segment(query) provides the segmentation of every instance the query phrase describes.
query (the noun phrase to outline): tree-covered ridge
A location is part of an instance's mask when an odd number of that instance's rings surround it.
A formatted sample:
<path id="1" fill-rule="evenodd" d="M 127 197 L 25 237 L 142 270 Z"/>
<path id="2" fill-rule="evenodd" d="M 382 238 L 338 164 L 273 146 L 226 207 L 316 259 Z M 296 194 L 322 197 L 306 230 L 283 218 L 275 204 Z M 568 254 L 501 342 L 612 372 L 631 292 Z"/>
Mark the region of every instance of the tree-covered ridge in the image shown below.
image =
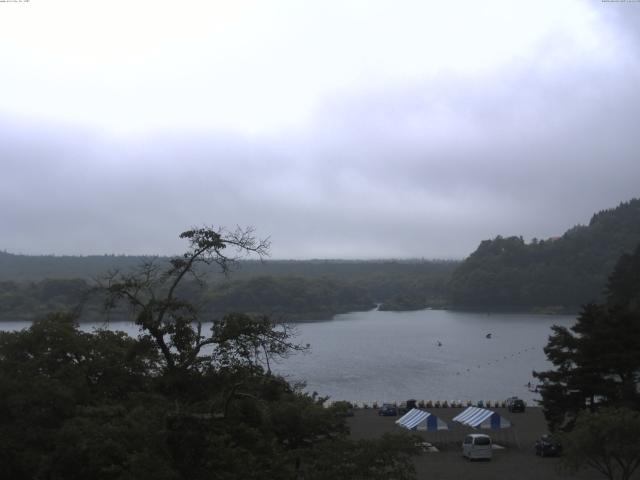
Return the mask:
<path id="1" fill-rule="evenodd" d="M 0 281 L 25 282 L 37 282 L 47 279 L 77 279 L 90 280 L 112 269 L 124 270 L 134 268 L 144 261 L 153 257 L 137 256 L 114 255 L 66 256 L 44 255 L 23 255 L 0 251 Z"/>
<path id="2" fill-rule="evenodd" d="M 231 281 L 214 269 L 202 270 L 210 282 L 205 290 L 185 282 L 182 286 L 190 300 L 202 306 L 211 317 L 234 311 L 247 311 L 270 314 L 294 320 L 329 317 L 334 314 L 372 308 L 377 302 L 382 310 L 413 310 L 429 307 L 447 307 L 489 310 L 498 309 L 516 309 L 554 312 L 577 311 L 582 304 L 602 301 L 607 278 L 619 256 L 631 252 L 640 241 L 640 200 L 635 199 L 594 215 L 588 225 L 573 227 L 560 237 L 526 243 L 522 237 L 500 237 L 484 241 L 465 261 L 385 260 L 362 261 L 348 260 L 299 260 L 239 261 Z M 25 256 L 0 252 L 0 320 L 30 319 L 47 311 L 72 308 L 81 296 L 80 292 L 90 287 L 94 278 L 114 269 L 125 272 L 144 262 L 152 262 L 160 268 L 170 264 L 167 257 L 90 256 L 84 257 Z M 89 304 L 84 311 L 86 320 L 95 320 L 96 309 Z"/>
<path id="3" fill-rule="evenodd" d="M 260 276 L 232 282 L 217 282 L 206 293 L 206 308 L 213 312 L 248 311 L 290 316 L 325 317 L 338 313 L 371 309 L 378 303 L 382 309 L 415 309 L 442 305 L 446 296 L 446 283 L 454 266 L 454 262 L 407 262 L 391 264 L 379 264 L 377 268 L 368 268 L 359 272 L 353 270 L 337 275 L 318 277 Z M 407 299 L 404 305 L 399 304 L 398 299 Z"/>
<path id="4" fill-rule="evenodd" d="M 373 277 L 391 277 L 411 275 L 435 274 L 441 272 L 448 275 L 459 262 L 450 260 L 396 259 L 360 260 L 336 259 L 283 260 L 273 259 L 266 259 L 262 261 L 250 259 L 241 259 L 236 263 L 232 279 L 241 280 L 257 277 L 297 277 L 313 279 L 326 278 L 341 280 L 358 281 Z M 110 270 L 124 271 L 134 269 L 142 263 L 152 260 L 161 266 L 169 262 L 169 257 L 155 256 L 97 255 L 81 256 L 23 255 L 0 251 L 0 281 L 25 282 L 39 282 L 46 279 L 82 279 L 90 281 Z M 223 280 L 225 276 L 213 268 L 205 272 L 211 281 Z"/>
<path id="5" fill-rule="evenodd" d="M 634 199 L 613 209 L 604 210 L 594 215 L 588 225 L 573 227 L 560 237 L 543 240 L 534 239 L 528 244 L 520 237 L 497 238 L 481 242 L 478 248 L 454 271 L 449 285 L 451 304 L 456 307 L 492 309 L 497 308 L 564 310 L 575 311 L 583 304 L 602 300 L 609 275 L 621 255 L 632 252 L 640 240 L 640 199 Z"/>
<path id="6" fill-rule="evenodd" d="M 307 261 L 290 262 L 278 261 L 274 262 L 242 262 L 229 279 L 211 271 L 207 278 L 213 280 L 204 288 L 195 281 L 185 281 L 180 285 L 181 293 L 211 318 L 238 311 L 265 314 L 290 320 L 326 318 L 335 314 L 374 308 L 376 303 L 389 304 L 388 308 L 404 309 L 396 299 L 408 299 L 408 308 L 413 309 L 442 305 L 446 296 L 446 284 L 456 262 L 418 261 L 391 262 Z M 72 309 L 84 299 L 81 321 L 100 320 L 101 304 L 87 294 L 94 282 L 85 278 L 45 279 L 33 282 L 0 281 L 0 320 L 31 319 L 46 312 Z M 152 262 L 159 268 L 169 265 L 166 258 L 141 257 L 140 262 Z M 122 268 L 123 273 L 132 268 Z"/>

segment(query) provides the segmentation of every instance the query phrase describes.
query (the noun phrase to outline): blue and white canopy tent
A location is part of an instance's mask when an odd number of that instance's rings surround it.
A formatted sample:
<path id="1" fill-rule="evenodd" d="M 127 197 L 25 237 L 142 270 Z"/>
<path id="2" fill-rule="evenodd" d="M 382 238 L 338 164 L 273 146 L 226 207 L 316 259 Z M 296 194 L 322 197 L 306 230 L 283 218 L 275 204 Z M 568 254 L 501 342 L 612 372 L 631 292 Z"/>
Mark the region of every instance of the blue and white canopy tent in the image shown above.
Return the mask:
<path id="1" fill-rule="evenodd" d="M 412 430 L 435 432 L 442 430 L 448 430 L 449 428 L 446 422 L 429 412 L 413 408 L 394 423 L 400 426 Z"/>
<path id="2" fill-rule="evenodd" d="M 509 420 L 503 417 L 498 413 L 487 409 L 476 407 L 469 407 L 452 420 L 466 426 L 476 429 L 488 429 L 496 431 L 498 438 L 493 440 L 498 440 L 502 443 L 504 441 L 510 441 L 508 437 L 512 437 L 512 439 L 519 448 L 520 446 L 515 429 L 509 428 L 513 426 Z"/>
<path id="3" fill-rule="evenodd" d="M 458 423 L 475 428 L 497 430 L 508 428 L 512 426 L 510 421 L 500 415 L 496 412 L 487 409 L 476 407 L 469 407 L 452 419 Z"/>

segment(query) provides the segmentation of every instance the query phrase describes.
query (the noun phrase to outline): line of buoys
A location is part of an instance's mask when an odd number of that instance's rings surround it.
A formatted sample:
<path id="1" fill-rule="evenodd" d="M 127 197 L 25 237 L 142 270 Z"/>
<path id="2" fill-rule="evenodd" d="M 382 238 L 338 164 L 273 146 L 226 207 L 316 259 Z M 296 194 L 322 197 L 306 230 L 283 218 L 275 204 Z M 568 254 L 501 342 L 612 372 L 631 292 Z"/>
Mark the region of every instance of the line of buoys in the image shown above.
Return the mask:
<path id="1" fill-rule="evenodd" d="M 502 360 L 506 360 L 511 357 L 516 357 L 514 356 L 520 355 L 524 352 L 531 350 L 536 350 L 536 346 L 533 346 L 514 353 L 511 353 L 509 357 L 506 355 L 503 356 Z M 497 364 L 501 360 L 499 359 L 495 359 L 487 362 L 486 366 L 490 366 L 493 364 Z M 456 370 L 456 375 L 460 375 L 462 371 L 458 370 L 457 372 Z M 481 368 L 481 365 L 477 363 L 476 368 Z M 470 368 L 466 368 L 466 372 L 470 372 Z"/>

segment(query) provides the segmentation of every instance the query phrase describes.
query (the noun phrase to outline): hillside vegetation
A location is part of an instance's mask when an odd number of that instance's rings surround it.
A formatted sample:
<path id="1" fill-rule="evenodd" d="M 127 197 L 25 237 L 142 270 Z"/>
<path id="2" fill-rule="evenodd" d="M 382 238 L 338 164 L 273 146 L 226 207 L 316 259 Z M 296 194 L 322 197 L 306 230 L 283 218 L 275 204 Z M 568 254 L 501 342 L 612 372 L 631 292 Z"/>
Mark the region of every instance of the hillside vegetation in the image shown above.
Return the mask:
<path id="1" fill-rule="evenodd" d="M 602 302 L 608 276 L 621 255 L 632 252 L 640 242 L 640 200 L 634 199 L 615 208 L 596 213 L 587 226 L 575 226 L 558 238 L 525 242 L 522 237 L 499 237 L 484 241 L 465 261 L 386 260 L 368 261 L 331 260 L 310 260 L 240 261 L 229 277 L 214 270 L 202 271 L 208 281 L 205 289 L 194 282 L 181 284 L 183 294 L 210 318 L 238 311 L 271 315 L 286 320 L 328 318 L 335 314 L 374 308 L 377 304 L 382 310 L 414 310 L 428 307 L 491 310 L 507 309 L 546 312 L 576 312 L 585 302 Z M 126 272 L 151 261 L 159 268 L 167 267 L 169 257 L 119 256 L 27 256 L 0 252 L 0 320 L 32 319 L 52 311 L 68 310 L 86 298 L 82 320 L 97 321 L 101 314 L 101 300 L 84 294 L 95 284 L 95 279 L 115 270 Z"/>
<path id="2" fill-rule="evenodd" d="M 640 242 L 640 199 L 634 199 L 615 208 L 596 213 L 587 226 L 575 226 L 559 238 L 544 240 L 534 240 L 528 244 L 520 237 L 497 238 L 481 242 L 477 250 L 461 263 L 453 273 L 449 286 L 450 303 L 457 308 L 492 309 L 500 308 L 551 311 L 575 311 L 582 305 L 589 302 L 602 302 L 607 279 L 621 255 L 631 253 Z"/>
<path id="3" fill-rule="evenodd" d="M 247 312 L 265 314 L 288 320 L 307 320 L 330 317 L 335 314 L 374 308 L 378 304 L 383 304 L 382 308 L 403 310 L 443 305 L 446 301 L 446 284 L 457 263 L 448 261 L 336 261 L 313 260 L 309 261 L 242 261 L 228 278 L 212 270 L 205 272 L 209 283 L 204 288 L 195 282 L 185 282 L 181 287 L 181 293 L 202 310 L 203 314 L 213 318 L 232 312 Z M 32 319 L 52 311 L 67 310 L 86 299 L 81 320 L 86 321 L 100 320 L 102 303 L 96 295 L 84 295 L 100 276 L 112 270 L 128 271 L 143 263 L 152 261 L 160 268 L 167 265 L 169 258 L 104 256 L 94 257 L 34 257 L 6 254 L 0 256 L 0 320 Z M 112 312 L 112 318 L 123 315 L 127 312 Z M 11 272 L 15 273 L 17 279 L 12 279 Z"/>

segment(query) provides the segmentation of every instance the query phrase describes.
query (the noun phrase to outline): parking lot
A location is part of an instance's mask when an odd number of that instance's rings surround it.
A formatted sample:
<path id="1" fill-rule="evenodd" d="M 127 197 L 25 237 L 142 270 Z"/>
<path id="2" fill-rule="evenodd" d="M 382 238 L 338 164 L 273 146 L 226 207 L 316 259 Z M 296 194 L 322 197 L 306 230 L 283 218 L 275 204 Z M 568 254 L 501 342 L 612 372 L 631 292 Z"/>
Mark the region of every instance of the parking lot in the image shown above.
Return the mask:
<path id="1" fill-rule="evenodd" d="M 545 480 L 550 479 L 582 479 L 587 480 L 604 478 L 594 471 L 586 470 L 573 475 L 559 469 L 560 464 L 558 458 L 542 458 L 535 455 L 533 448 L 536 438 L 547 431 L 544 417 L 540 408 L 530 407 L 523 413 L 512 413 L 502 408 L 492 409 L 510 420 L 513 426 L 502 431 L 475 430 L 451 422 L 452 418 L 459 414 L 463 409 L 459 408 L 433 408 L 427 410 L 449 423 L 453 427 L 450 431 L 432 432 L 418 432 L 425 440 L 438 448 L 438 452 L 424 453 L 415 458 L 415 462 L 418 479 L 492 480 L 501 479 Z M 352 437 L 356 439 L 365 438 L 376 438 L 385 433 L 397 433 L 403 430 L 394 424 L 397 417 L 379 416 L 377 410 L 370 409 L 362 410 L 355 410 L 355 415 L 349 419 Z M 488 433 L 492 438 L 494 443 L 505 448 L 495 449 L 492 461 L 478 461 L 470 462 L 462 457 L 461 452 L 462 439 L 469 433 Z"/>

